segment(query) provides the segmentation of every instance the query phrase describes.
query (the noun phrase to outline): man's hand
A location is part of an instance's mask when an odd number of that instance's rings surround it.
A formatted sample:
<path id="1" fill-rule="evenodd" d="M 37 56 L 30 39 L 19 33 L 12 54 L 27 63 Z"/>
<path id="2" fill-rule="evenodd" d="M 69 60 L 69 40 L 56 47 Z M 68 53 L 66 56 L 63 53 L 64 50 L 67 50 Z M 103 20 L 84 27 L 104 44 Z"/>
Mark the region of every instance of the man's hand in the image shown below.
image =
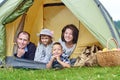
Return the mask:
<path id="1" fill-rule="evenodd" d="M 25 50 L 20 48 L 18 48 L 17 53 L 17 57 L 20 57 L 24 55 L 25 54 Z"/>

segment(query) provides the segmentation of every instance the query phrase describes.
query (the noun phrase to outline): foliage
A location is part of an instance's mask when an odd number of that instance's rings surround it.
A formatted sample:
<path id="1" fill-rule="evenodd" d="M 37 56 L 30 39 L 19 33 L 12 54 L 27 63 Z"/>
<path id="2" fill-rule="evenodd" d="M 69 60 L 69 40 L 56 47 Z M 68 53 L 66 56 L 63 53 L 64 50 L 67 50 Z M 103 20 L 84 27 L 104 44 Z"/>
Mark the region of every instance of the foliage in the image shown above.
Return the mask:
<path id="1" fill-rule="evenodd" d="M 114 21 L 115 26 L 119 29 L 120 29 L 120 20 L 116 21 Z"/>
<path id="2" fill-rule="evenodd" d="M 0 68 L 0 80 L 119 80 L 120 78 L 120 67 L 76 67 L 74 68 L 58 69 L 52 69 L 48 70 L 48 69 L 39 70 L 23 69 L 7 68 Z"/>
<path id="3" fill-rule="evenodd" d="M 119 33 L 120 35 L 120 20 L 116 21 L 114 21 L 115 26 L 117 30 Z"/>

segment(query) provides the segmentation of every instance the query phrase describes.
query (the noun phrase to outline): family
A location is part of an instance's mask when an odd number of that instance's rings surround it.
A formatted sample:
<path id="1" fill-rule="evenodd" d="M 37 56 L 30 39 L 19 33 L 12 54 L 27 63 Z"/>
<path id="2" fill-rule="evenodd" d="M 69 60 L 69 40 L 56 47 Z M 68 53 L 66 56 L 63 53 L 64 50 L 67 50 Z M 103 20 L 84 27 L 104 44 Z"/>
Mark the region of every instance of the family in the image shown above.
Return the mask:
<path id="1" fill-rule="evenodd" d="M 24 59 L 33 60 L 37 62 L 45 63 L 46 64 L 46 68 L 50 69 L 51 68 L 68 68 L 70 67 L 75 63 L 76 59 L 69 59 L 69 57 L 70 57 L 72 53 L 75 48 L 78 38 L 79 31 L 76 27 L 76 26 L 72 24 L 69 24 L 67 25 L 62 29 L 61 38 L 56 42 L 53 41 L 53 34 L 51 30 L 47 29 L 42 29 L 38 35 L 37 36 L 39 37 L 39 41 L 37 47 L 36 47 L 34 43 L 30 42 L 30 34 L 28 32 L 24 31 L 22 31 L 18 34 L 16 42 L 17 44 L 17 52 L 15 53 L 14 54 L 15 57 Z"/>

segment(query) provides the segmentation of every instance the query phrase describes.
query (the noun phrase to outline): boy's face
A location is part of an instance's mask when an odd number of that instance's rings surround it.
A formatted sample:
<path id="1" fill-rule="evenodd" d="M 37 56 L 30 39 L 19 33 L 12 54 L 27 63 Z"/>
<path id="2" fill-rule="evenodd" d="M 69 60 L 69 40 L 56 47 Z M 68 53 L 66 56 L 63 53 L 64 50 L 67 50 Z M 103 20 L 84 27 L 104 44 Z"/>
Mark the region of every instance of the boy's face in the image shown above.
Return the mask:
<path id="1" fill-rule="evenodd" d="M 41 43 L 46 46 L 49 44 L 50 38 L 49 36 L 45 35 L 41 35 Z"/>
<path id="2" fill-rule="evenodd" d="M 53 45 L 52 54 L 55 56 L 60 56 L 63 52 L 62 47 L 61 46 L 56 44 L 57 45 Z"/>

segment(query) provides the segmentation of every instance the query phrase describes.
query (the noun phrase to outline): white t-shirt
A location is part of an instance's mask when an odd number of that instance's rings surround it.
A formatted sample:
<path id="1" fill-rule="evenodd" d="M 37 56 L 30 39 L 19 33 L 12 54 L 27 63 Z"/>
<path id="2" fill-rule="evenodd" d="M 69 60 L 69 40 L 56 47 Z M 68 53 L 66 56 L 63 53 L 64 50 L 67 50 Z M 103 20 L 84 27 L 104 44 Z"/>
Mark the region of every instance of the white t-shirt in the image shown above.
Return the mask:
<path id="1" fill-rule="evenodd" d="M 36 50 L 35 54 L 34 61 L 45 63 L 49 63 L 48 62 L 52 53 L 52 45 L 54 44 L 52 44 L 45 46 L 43 44 L 39 44 Z"/>
<path id="2" fill-rule="evenodd" d="M 70 56 L 73 52 L 75 48 L 76 44 L 73 45 L 73 47 L 69 48 L 65 45 L 65 41 L 64 43 L 60 38 L 59 41 L 61 44 L 63 48 L 63 51 L 65 52 L 62 52 L 68 55 L 69 58 Z"/>

